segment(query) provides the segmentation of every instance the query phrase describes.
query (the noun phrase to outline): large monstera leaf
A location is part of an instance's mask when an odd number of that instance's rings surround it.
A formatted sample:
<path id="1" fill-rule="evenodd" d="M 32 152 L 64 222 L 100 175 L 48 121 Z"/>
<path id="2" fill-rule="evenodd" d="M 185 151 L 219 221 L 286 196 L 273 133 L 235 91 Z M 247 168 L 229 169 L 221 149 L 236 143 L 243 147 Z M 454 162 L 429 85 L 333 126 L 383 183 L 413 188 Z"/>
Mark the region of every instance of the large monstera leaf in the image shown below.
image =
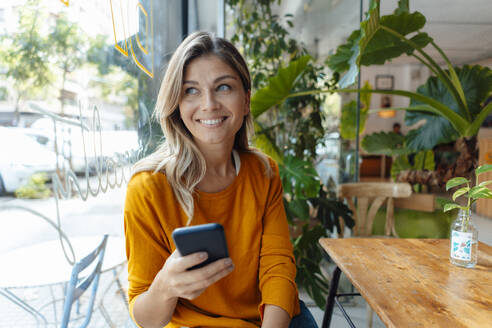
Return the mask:
<path id="1" fill-rule="evenodd" d="M 312 164 L 312 163 L 304 161 L 294 156 L 285 156 L 284 158 L 283 165 L 279 166 L 279 171 L 285 193 L 299 199 L 303 198 L 306 199 L 310 197 L 315 197 L 317 194 L 319 189 L 320 183 L 318 175 Z"/>
<path id="2" fill-rule="evenodd" d="M 485 101 L 492 90 L 492 72 L 489 68 L 478 66 L 469 66 L 467 65 L 462 68 L 455 68 L 459 80 L 463 87 L 466 101 L 470 112 L 464 112 L 463 108 L 459 107 L 455 100 L 449 91 L 439 79 L 435 77 L 430 77 L 425 84 L 417 89 L 417 93 L 430 97 L 445 105 L 461 116 L 469 121 L 473 121 L 482 109 L 481 104 Z M 425 120 L 425 124 L 418 128 L 409 132 L 407 136 L 407 146 L 412 149 L 417 151 L 431 149 L 438 144 L 452 142 L 461 136 L 446 118 L 429 113 L 416 111 L 406 111 L 405 120 L 405 125 L 412 125 L 420 121 Z M 410 103 L 410 107 L 424 104 L 413 98 Z"/>
<path id="3" fill-rule="evenodd" d="M 477 65 L 472 66 L 466 65 L 461 68 L 454 68 L 462 85 L 466 101 L 470 110 L 472 120 L 475 119 L 482 109 L 482 103 L 488 98 L 492 91 L 492 71 L 490 68 Z"/>
<path id="4" fill-rule="evenodd" d="M 257 91 L 251 98 L 251 112 L 254 118 L 256 118 L 272 107 L 283 102 L 291 92 L 297 80 L 305 70 L 311 58 L 310 56 L 306 55 L 294 61 L 290 62 L 288 66 L 283 68 L 280 68 L 277 74 L 269 79 L 267 86 Z"/>
<path id="5" fill-rule="evenodd" d="M 358 64 L 367 66 L 377 64 L 382 64 L 391 59 L 399 57 L 404 53 L 408 55 L 412 54 L 415 48 L 423 48 L 433 40 L 424 32 L 420 32 L 411 37 L 410 40 L 417 47 L 413 47 L 409 44 L 405 42 L 397 35 L 388 31 L 388 29 L 402 36 L 406 36 L 418 31 L 424 27 L 426 20 L 424 16 L 418 12 L 411 13 L 405 12 L 383 16 L 378 20 L 377 7 L 371 13 L 370 19 L 361 23 L 363 35 L 360 41 L 360 56 L 358 60 Z"/>
<path id="6" fill-rule="evenodd" d="M 348 38 L 346 43 L 339 46 L 334 55 L 330 56 L 326 62 L 332 71 L 342 74 L 348 71 L 340 82 L 340 87 L 344 88 L 354 83 L 358 72 L 358 66 L 363 65 L 367 66 L 377 64 L 383 64 L 387 61 L 405 54 L 410 55 L 417 49 L 425 48 L 433 39 L 424 32 L 418 32 L 424 27 L 426 20 L 424 16 L 418 12 L 408 13 L 408 1 L 399 1 L 398 7 L 393 14 L 380 17 L 379 12 L 379 1 L 372 1 L 370 7 L 368 19 L 361 23 L 361 30 L 354 31 Z M 410 43 L 404 41 L 401 37 L 409 37 Z"/>

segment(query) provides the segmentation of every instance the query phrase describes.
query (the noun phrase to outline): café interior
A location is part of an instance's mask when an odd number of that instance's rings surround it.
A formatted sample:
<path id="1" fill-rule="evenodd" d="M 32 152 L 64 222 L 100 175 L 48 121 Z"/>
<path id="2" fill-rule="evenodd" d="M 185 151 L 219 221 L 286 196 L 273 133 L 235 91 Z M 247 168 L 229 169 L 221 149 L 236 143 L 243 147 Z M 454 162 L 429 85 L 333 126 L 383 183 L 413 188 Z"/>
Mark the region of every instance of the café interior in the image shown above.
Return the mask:
<path id="1" fill-rule="evenodd" d="M 207 31 L 231 41 L 246 59 L 252 77 L 251 108 L 256 133 L 249 143 L 278 162 L 283 186 L 283 198 L 296 264 L 299 295 L 320 327 L 492 327 L 492 192 L 487 185 L 492 179 L 492 2 L 488 0 L 451 1 L 439 0 L 123 0 L 2 0 L 0 4 L 0 257 L 0 327 L 138 327 L 129 315 L 127 259 L 124 220 L 126 187 L 132 175 L 132 165 L 150 154 L 166 138 L 152 113 L 169 60 L 181 41 L 195 31 Z"/>

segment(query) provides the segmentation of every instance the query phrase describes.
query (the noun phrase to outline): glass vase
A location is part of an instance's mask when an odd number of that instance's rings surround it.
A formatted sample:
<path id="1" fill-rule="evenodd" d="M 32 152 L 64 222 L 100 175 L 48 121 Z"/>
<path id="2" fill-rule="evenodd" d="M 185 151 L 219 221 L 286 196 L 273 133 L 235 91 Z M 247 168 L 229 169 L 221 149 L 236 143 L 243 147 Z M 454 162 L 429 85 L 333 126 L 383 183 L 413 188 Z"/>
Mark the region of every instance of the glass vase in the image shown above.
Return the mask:
<path id="1" fill-rule="evenodd" d="M 476 265 L 478 256 L 478 232 L 471 219 L 470 211 L 460 211 L 458 216 L 451 226 L 450 247 L 450 260 L 452 264 L 463 267 L 472 268 Z"/>

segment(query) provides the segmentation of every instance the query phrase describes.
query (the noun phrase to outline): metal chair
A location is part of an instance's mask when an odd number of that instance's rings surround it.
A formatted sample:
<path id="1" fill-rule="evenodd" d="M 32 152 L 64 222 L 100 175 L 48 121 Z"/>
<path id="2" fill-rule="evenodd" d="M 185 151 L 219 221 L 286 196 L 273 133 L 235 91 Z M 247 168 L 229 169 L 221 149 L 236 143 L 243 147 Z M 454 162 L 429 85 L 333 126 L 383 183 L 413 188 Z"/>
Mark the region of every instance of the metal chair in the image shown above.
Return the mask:
<path id="1" fill-rule="evenodd" d="M 358 183 L 348 183 L 339 185 L 338 190 L 338 195 L 340 199 L 344 199 L 348 202 L 348 207 L 352 210 L 355 223 L 353 230 L 353 237 L 366 237 L 371 236 L 375 217 L 380 207 L 386 202 L 386 213 L 385 236 L 389 237 L 393 236 L 398 237 L 395 229 L 394 216 L 394 206 L 393 199 L 409 197 L 412 193 L 411 185 L 407 183 L 377 182 L 362 182 Z M 328 328 L 330 324 L 334 305 L 336 304 L 347 321 L 350 327 L 355 327 L 345 310 L 337 298 L 344 296 L 360 296 L 360 293 L 349 293 L 337 294 L 338 285 L 341 272 L 338 266 L 333 273 L 322 325 L 323 328 Z M 366 319 L 368 328 L 372 328 L 372 320 L 373 312 L 369 305 L 367 305 Z M 341 218 L 339 219 L 341 230 L 338 236 L 344 238 L 344 220 Z M 355 205 L 354 197 L 357 201 L 357 209 Z"/>
<path id="2" fill-rule="evenodd" d="M 81 296 L 90 286 L 92 283 L 92 290 L 86 312 L 85 319 L 80 328 L 84 328 L 88 326 L 92 315 L 96 294 L 98 287 L 104 255 L 108 237 L 108 235 L 104 235 L 103 239 L 96 249 L 75 264 L 72 270 L 70 282 L 68 284 L 65 295 L 64 308 L 61 323 L 61 328 L 67 328 L 72 310 L 72 306 L 74 302 L 79 300 Z M 81 278 L 79 278 L 80 273 L 95 261 L 97 259 L 95 266 L 90 273 Z"/>

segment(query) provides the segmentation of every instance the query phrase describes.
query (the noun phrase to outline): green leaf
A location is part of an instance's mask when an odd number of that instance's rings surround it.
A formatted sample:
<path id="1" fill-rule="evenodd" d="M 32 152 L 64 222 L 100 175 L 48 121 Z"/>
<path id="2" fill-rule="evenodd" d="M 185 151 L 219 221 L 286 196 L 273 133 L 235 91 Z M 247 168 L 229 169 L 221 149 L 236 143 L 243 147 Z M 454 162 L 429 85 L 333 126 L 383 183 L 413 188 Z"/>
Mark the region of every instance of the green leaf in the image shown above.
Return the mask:
<path id="1" fill-rule="evenodd" d="M 482 105 L 487 99 L 492 91 L 492 71 L 490 68 L 478 65 L 465 65 L 461 68 L 454 67 L 462 86 L 464 94 L 472 116 L 472 122 L 482 110 Z"/>
<path id="2" fill-rule="evenodd" d="M 454 187 L 464 184 L 468 184 L 468 180 L 466 178 L 460 177 L 456 177 L 447 181 L 446 186 L 446 190 L 448 190 Z"/>
<path id="3" fill-rule="evenodd" d="M 436 197 L 435 201 L 437 210 L 438 209 L 440 209 L 442 210 L 446 204 L 450 204 L 454 203 L 450 200 L 445 198 L 440 197 Z"/>
<path id="4" fill-rule="evenodd" d="M 352 56 L 350 57 L 348 62 L 349 68 L 348 72 L 346 73 L 338 83 L 340 88 L 345 88 L 350 86 L 354 84 L 359 73 L 359 68 L 356 62 L 359 55 L 359 48 L 358 39 L 357 42 L 353 44 L 352 48 L 351 49 Z"/>
<path id="5" fill-rule="evenodd" d="M 411 150 L 416 151 L 428 150 L 432 149 L 437 145 L 451 142 L 459 138 L 459 135 L 449 122 L 440 116 L 430 115 L 426 115 L 427 119 L 425 124 L 416 129 L 409 131 L 406 136 L 407 138 L 407 145 Z M 407 121 L 404 122 L 408 125 Z"/>
<path id="6" fill-rule="evenodd" d="M 265 130 L 261 124 L 256 119 L 254 122 L 255 131 L 255 135 L 252 139 L 253 144 L 259 149 L 274 159 L 277 163 L 282 164 L 283 162 L 283 157 L 281 152 L 275 144 L 273 140 L 271 140 L 267 134 L 262 132 Z"/>
<path id="7" fill-rule="evenodd" d="M 404 54 L 411 55 L 415 49 L 399 37 L 389 32 L 387 29 L 391 30 L 403 36 L 405 36 L 418 31 L 424 27 L 426 20 L 424 16 L 418 12 L 410 13 L 403 11 L 397 14 L 383 16 L 379 18 L 377 10 L 371 11 L 369 20 L 361 23 L 362 37 L 359 43 L 360 49 L 360 56 L 357 62 L 358 64 L 367 66 L 377 64 L 382 64 L 391 59 L 396 58 Z M 433 40 L 426 33 L 420 32 L 409 39 L 420 49 L 428 45 Z"/>
<path id="8" fill-rule="evenodd" d="M 457 204 L 451 203 L 447 203 L 449 204 L 445 204 L 444 207 L 443 212 L 446 212 L 457 208 L 462 209 L 464 210 L 465 208 L 464 207 Z"/>
<path id="9" fill-rule="evenodd" d="M 300 159 L 294 156 L 285 156 L 283 165 L 279 165 L 280 175 L 285 192 L 292 195 L 295 198 L 307 198 L 317 196 L 320 185 L 319 178 L 316 171 L 311 163 Z"/>
<path id="10" fill-rule="evenodd" d="M 435 168 L 434 152 L 431 150 L 427 150 L 429 151 L 422 151 L 417 153 L 414 159 L 414 164 L 413 169 L 418 170 L 424 170 L 433 171 Z"/>
<path id="11" fill-rule="evenodd" d="M 341 74 L 350 69 L 350 60 L 354 54 L 354 45 L 356 45 L 358 51 L 358 42 L 360 38 L 360 30 L 354 30 L 351 34 L 347 40 L 347 42 L 339 46 L 336 50 L 335 54 L 329 56 L 325 62 L 328 67 L 334 72 L 337 72 Z M 357 50 L 356 57 L 358 54 Z"/>
<path id="12" fill-rule="evenodd" d="M 305 70 L 311 58 L 307 55 L 289 63 L 287 67 L 279 69 L 278 73 L 274 77 L 269 78 L 267 86 L 255 92 L 251 99 L 251 112 L 254 118 L 256 118 L 270 108 L 283 102 L 287 97 L 289 95 L 297 80 Z"/>
<path id="13" fill-rule="evenodd" d="M 396 157 L 392 164 L 390 173 L 393 180 L 396 180 L 396 178 L 400 172 L 411 169 L 412 167 L 409 162 L 408 157 L 409 156 L 403 155 Z"/>
<path id="14" fill-rule="evenodd" d="M 476 186 L 472 188 L 471 189 L 469 195 L 471 196 L 469 197 L 473 199 L 486 198 L 492 198 L 492 191 L 490 191 L 490 189 L 484 186 Z"/>
<path id="15" fill-rule="evenodd" d="M 403 148 L 405 136 L 400 135 L 393 132 L 378 132 L 370 135 L 365 136 L 362 141 L 362 148 L 367 152 L 371 154 L 386 155 L 390 156 L 397 155 L 404 155 L 412 152 L 404 146 Z"/>
<path id="16" fill-rule="evenodd" d="M 461 196 L 465 194 L 469 191 L 470 191 L 470 188 L 469 187 L 465 187 L 460 189 L 459 189 L 454 193 L 452 197 L 453 201 L 455 201 L 457 197 Z"/>
<path id="17" fill-rule="evenodd" d="M 492 111 L 492 102 L 489 102 L 474 119 L 472 123 L 469 127 L 465 135 L 466 136 L 472 136 L 477 135 L 479 130 L 481 126 L 484 121 Z"/>
<path id="18" fill-rule="evenodd" d="M 486 165 L 479 166 L 475 171 L 475 173 L 477 176 L 483 173 L 487 172 L 492 171 L 492 164 L 484 164 Z"/>
<path id="19" fill-rule="evenodd" d="M 405 117 L 405 124 L 412 125 L 425 119 L 425 124 L 418 128 L 408 135 L 408 146 L 414 150 L 432 149 L 435 145 L 454 141 L 467 132 L 458 130 L 451 123 L 451 118 L 446 115 L 437 115 L 426 112 L 414 111 L 407 111 Z M 430 77 L 425 84 L 421 86 L 417 89 L 417 93 L 435 99 L 449 108 L 455 113 L 459 115 L 463 115 L 453 96 L 449 91 L 442 81 L 435 77 Z M 462 78 L 462 83 L 464 83 L 464 78 L 472 75 L 468 67 L 463 69 L 456 69 L 458 76 Z M 418 106 L 424 104 L 419 99 L 412 98 L 409 106 Z M 475 106 L 472 98 L 467 94 L 466 98 L 471 109 Z M 471 113 L 477 112 L 474 108 Z M 466 84 L 464 84 L 466 91 L 467 89 Z"/>
<path id="20" fill-rule="evenodd" d="M 371 105 L 372 94 L 369 92 L 364 92 L 360 94 L 360 101 L 364 109 L 369 109 Z M 364 83 L 364 87 L 363 85 L 362 90 L 371 90 L 372 88 L 371 84 L 367 81 Z"/>
<path id="21" fill-rule="evenodd" d="M 343 139 L 350 140 L 354 140 L 356 136 L 356 122 L 357 102 L 354 100 L 343 105 L 341 113 L 340 130 L 341 135 Z M 359 130 L 359 134 L 363 133 L 368 114 L 368 110 L 365 108 L 361 108 L 360 113 Z"/>
<path id="22" fill-rule="evenodd" d="M 451 142 L 462 136 L 475 135 L 478 130 L 476 122 L 483 121 L 485 115 L 481 114 L 481 104 L 485 101 L 492 90 L 492 72 L 489 68 L 485 68 L 478 65 L 472 66 L 465 65 L 463 68 L 455 68 L 456 73 L 465 93 L 465 98 L 472 116 L 473 124 L 467 123 L 464 125 L 451 124 L 456 118 L 449 115 L 451 113 L 443 113 L 438 116 L 427 112 L 411 111 L 407 111 L 405 117 L 405 125 L 412 125 L 420 121 L 425 120 L 425 124 L 408 136 L 409 141 L 408 146 L 413 149 L 419 150 L 424 149 L 430 149 L 438 144 Z M 430 77 L 425 84 L 421 86 L 417 89 L 417 93 L 434 99 L 448 108 L 463 119 L 466 117 L 463 111 L 456 102 L 454 97 L 449 91 L 442 81 L 435 77 Z M 415 97 L 411 99 L 410 106 L 418 106 L 424 104 L 422 100 Z M 449 70 L 444 72 L 449 75 Z M 487 109 L 492 110 L 492 106 Z"/>
<path id="23" fill-rule="evenodd" d="M 490 181 L 484 181 L 479 184 L 479 186 L 486 186 L 490 184 L 491 182 L 492 184 L 492 181 L 488 180 Z"/>
<path id="24" fill-rule="evenodd" d="M 294 199 L 288 202 L 288 209 L 292 212 L 294 216 L 302 220 L 305 220 L 309 219 L 309 207 L 308 203 L 306 199 Z"/>
<path id="25" fill-rule="evenodd" d="M 357 103 L 355 100 L 347 103 L 342 107 L 342 112 L 340 124 L 340 132 L 343 139 L 351 140 L 355 140 L 356 136 L 356 121 L 357 107 Z M 361 94 L 360 98 L 361 104 L 359 126 L 359 134 L 362 134 L 365 128 L 365 124 L 368 116 L 372 95 L 371 93 L 367 92 Z M 363 90 L 371 90 L 371 85 L 366 81 L 362 89 Z"/>
<path id="26" fill-rule="evenodd" d="M 339 233 L 340 229 L 339 219 L 340 217 L 344 220 L 345 224 L 348 228 L 352 228 L 354 226 L 355 222 L 352 217 L 352 211 L 342 202 L 336 199 L 328 199 L 326 194 L 321 187 L 319 197 L 313 198 L 308 199 L 317 209 L 317 219 L 323 224 L 324 228 L 328 230 L 333 232 L 335 227 Z"/>

